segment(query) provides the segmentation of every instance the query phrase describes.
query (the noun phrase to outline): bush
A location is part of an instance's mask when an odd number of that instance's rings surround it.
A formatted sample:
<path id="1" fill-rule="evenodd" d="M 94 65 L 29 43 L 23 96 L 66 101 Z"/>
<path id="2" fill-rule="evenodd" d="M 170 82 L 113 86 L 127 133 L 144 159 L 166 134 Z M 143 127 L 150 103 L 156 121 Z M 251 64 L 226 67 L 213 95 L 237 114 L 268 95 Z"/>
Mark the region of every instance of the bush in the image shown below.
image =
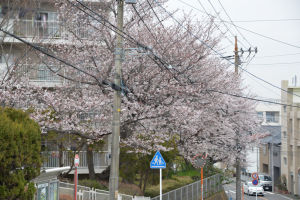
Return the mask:
<path id="1" fill-rule="evenodd" d="M 78 183 L 80 185 L 92 188 L 103 190 L 108 190 L 108 188 L 104 185 L 103 185 L 99 182 L 97 180 L 83 179 L 84 180 L 79 180 Z"/>
<path id="2" fill-rule="evenodd" d="M 181 187 L 191 183 L 193 182 L 192 178 L 188 176 L 173 176 L 172 179 L 163 180 L 163 193 L 169 192 L 170 191 Z M 159 195 L 159 185 L 154 185 L 156 186 L 150 186 L 146 189 L 145 193 L 145 197 L 146 196 L 154 197 Z"/>
<path id="3" fill-rule="evenodd" d="M 32 199 L 35 192 L 34 184 L 30 182 L 33 179 L 38 176 L 40 172 L 41 162 L 40 150 L 41 146 L 41 141 L 40 128 L 37 123 L 30 119 L 28 115 L 23 111 L 10 108 L 0 108 L 0 180 L 0 199 L 24 199 L 22 200 Z"/>

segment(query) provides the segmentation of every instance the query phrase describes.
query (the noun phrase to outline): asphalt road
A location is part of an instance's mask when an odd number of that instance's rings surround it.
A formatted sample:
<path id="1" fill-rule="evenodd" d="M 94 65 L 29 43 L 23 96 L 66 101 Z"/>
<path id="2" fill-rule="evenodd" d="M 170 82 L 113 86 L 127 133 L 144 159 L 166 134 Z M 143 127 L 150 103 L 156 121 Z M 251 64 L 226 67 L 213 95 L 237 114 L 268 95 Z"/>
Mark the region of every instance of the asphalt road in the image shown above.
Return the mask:
<path id="1" fill-rule="evenodd" d="M 264 196 L 258 196 L 257 199 L 260 200 L 292 200 L 291 198 L 284 196 L 280 194 L 273 193 L 271 192 L 265 191 L 265 192 Z M 236 194 L 236 189 L 235 184 L 237 183 L 230 183 L 232 184 L 227 184 L 223 186 L 226 193 L 230 200 L 230 196 L 233 200 L 237 199 L 235 198 Z M 255 200 L 256 198 L 256 196 L 249 196 L 246 194 L 244 194 L 244 200 Z"/>

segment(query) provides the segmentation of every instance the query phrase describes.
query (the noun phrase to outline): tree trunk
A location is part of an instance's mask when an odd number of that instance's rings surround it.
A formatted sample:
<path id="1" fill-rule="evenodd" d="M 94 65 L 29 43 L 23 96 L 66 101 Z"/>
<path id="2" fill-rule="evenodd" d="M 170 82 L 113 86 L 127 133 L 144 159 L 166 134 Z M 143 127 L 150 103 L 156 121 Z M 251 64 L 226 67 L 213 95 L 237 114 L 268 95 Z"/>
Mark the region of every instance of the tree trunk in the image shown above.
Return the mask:
<path id="1" fill-rule="evenodd" d="M 144 182 L 143 189 L 142 191 L 144 195 L 146 187 L 148 180 L 149 174 L 149 170 L 146 170 Z"/>
<path id="2" fill-rule="evenodd" d="M 64 166 L 63 157 L 63 144 L 61 141 L 59 144 L 59 167 L 63 167 Z"/>
<path id="3" fill-rule="evenodd" d="M 142 188 L 143 178 L 144 174 L 142 169 L 141 171 L 140 178 L 139 187 L 142 191 Z"/>
<path id="4" fill-rule="evenodd" d="M 93 150 L 89 145 L 87 148 L 87 161 L 89 173 L 89 178 L 93 180 L 97 179 L 96 178 L 94 167 L 93 156 Z"/>

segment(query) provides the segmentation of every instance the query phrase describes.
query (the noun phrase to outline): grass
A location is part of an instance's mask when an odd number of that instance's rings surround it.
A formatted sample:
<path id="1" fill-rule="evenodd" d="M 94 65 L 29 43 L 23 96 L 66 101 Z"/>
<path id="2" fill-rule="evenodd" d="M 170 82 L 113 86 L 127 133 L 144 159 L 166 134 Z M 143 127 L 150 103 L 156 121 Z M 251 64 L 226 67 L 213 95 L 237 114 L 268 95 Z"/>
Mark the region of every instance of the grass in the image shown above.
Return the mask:
<path id="1" fill-rule="evenodd" d="M 193 182 L 193 179 L 189 176 L 172 176 L 172 178 L 170 179 L 166 179 L 162 181 L 163 189 L 163 193 L 165 193 L 170 191 L 181 187 L 191 183 Z M 145 192 L 145 196 L 155 197 L 155 196 L 159 195 L 159 185 L 154 185 L 147 187 L 147 188 Z"/>

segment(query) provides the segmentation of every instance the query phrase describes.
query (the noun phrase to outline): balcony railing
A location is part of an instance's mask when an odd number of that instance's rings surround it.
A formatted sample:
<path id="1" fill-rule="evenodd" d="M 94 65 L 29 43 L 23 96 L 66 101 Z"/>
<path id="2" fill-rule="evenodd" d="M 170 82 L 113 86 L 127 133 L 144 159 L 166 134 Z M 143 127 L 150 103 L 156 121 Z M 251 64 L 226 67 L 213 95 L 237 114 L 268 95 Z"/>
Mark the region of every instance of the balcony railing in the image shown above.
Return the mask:
<path id="1" fill-rule="evenodd" d="M 13 33 L 21 37 L 30 37 L 49 38 L 61 38 L 62 36 L 62 29 L 59 21 L 51 21 L 31 20 L 14 20 L 13 23 Z"/>
<path id="2" fill-rule="evenodd" d="M 63 26 L 61 21 L 52 21 L 30 20 L 25 20 L 21 19 L 17 20 L 11 19 L 12 20 L 8 20 L 7 24 L 3 25 L 3 26 L 7 31 L 12 32 L 16 35 L 20 37 L 27 38 L 32 38 L 47 39 L 51 38 L 62 39 L 67 39 L 68 35 L 75 34 L 77 38 L 78 37 L 82 39 L 86 39 L 89 38 L 90 33 L 91 29 L 87 27 L 83 26 L 69 28 L 69 31 Z"/>
<path id="3" fill-rule="evenodd" d="M 29 78 L 30 81 L 41 82 L 61 82 L 63 79 L 54 72 L 56 72 L 61 74 L 64 75 L 64 71 L 62 71 L 58 68 L 60 67 L 49 65 L 50 66 L 42 65 L 35 66 L 33 65 L 26 64 L 19 67 L 19 73 L 21 73 Z"/>
<path id="4" fill-rule="evenodd" d="M 60 167 L 59 164 L 59 160 L 60 154 L 59 156 L 59 151 L 48 151 L 46 152 L 42 152 L 43 163 L 42 168 L 51 168 Z M 108 155 L 109 155 L 108 152 L 93 152 L 93 157 L 94 167 L 96 168 L 109 166 L 110 162 Z M 74 162 L 74 156 L 73 152 L 63 151 L 62 158 L 62 162 L 63 166 L 71 166 Z M 78 153 L 80 161 L 78 169 L 79 168 L 87 168 L 88 165 L 87 160 L 87 153 L 86 151 L 82 151 Z"/>

